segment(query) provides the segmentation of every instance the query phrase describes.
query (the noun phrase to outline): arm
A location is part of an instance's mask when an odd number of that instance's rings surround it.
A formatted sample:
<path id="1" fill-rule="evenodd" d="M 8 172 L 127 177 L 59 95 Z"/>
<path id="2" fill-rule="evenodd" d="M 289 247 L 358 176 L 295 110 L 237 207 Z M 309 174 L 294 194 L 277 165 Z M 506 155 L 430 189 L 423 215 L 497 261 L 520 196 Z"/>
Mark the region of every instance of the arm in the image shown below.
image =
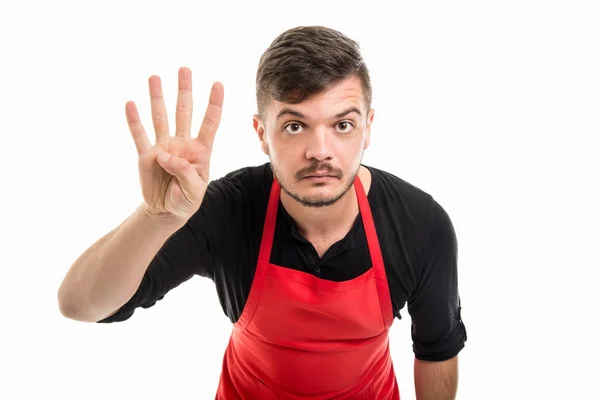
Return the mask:
<path id="1" fill-rule="evenodd" d="M 129 300 L 137 290 L 148 266 L 166 240 L 182 226 L 172 220 L 161 221 L 149 217 L 144 211 L 144 207 L 140 206 L 127 220 L 93 244 L 77 259 L 68 271 L 58 291 L 59 309 L 64 316 L 71 319 L 88 322 L 96 321 L 113 313 Z"/>
<path id="2" fill-rule="evenodd" d="M 427 238 L 420 255 L 421 268 L 417 290 L 412 294 L 408 302 L 408 309 L 412 319 L 412 329 L 413 349 L 415 354 L 414 375 L 417 400 L 454 400 L 456 395 L 458 380 L 458 367 L 457 356 L 464 346 L 467 339 L 466 330 L 461 317 L 461 304 L 458 291 L 457 242 L 455 231 L 449 216 L 437 202 L 432 201 Z"/>
<path id="3" fill-rule="evenodd" d="M 125 108 L 126 117 L 137 152 L 140 181 L 144 203 L 121 225 L 88 248 L 75 262 L 68 271 L 58 291 L 58 300 L 61 313 L 68 318 L 89 322 L 98 321 L 114 313 L 132 298 L 146 274 L 149 266 L 169 237 L 189 223 L 189 219 L 198 212 L 208 187 L 210 158 L 216 131 L 220 121 L 224 95 L 222 84 L 215 82 L 212 87 L 208 106 L 197 138 L 191 139 L 192 101 L 191 71 L 187 68 L 180 68 L 178 82 L 179 91 L 177 100 L 176 137 L 170 137 L 160 78 L 152 75 L 148 81 L 152 107 L 152 117 L 157 144 L 152 146 L 140 119 L 135 102 L 127 101 Z M 167 265 L 166 268 L 180 269 L 181 265 Z M 178 150 L 172 154 L 166 151 Z M 166 276 L 172 273 L 165 271 Z"/>
<path id="4" fill-rule="evenodd" d="M 456 397 L 458 381 L 458 357 L 456 356 L 448 360 L 442 361 L 424 361 L 415 359 L 414 368 L 414 378 L 416 397 L 417 400 L 454 400 Z"/>
<path id="5" fill-rule="evenodd" d="M 221 250 L 220 246 L 227 236 L 227 227 L 236 226 L 241 195 L 237 181 L 228 176 L 211 182 L 208 186 L 199 210 L 181 227 L 177 224 L 148 222 L 139 210 L 121 225 L 94 244 L 72 265 L 59 290 L 59 304 L 62 314 L 69 318 L 82 321 L 107 323 L 124 321 L 131 317 L 138 307 L 149 308 L 164 297 L 168 292 L 196 275 L 213 279 L 214 258 Z"/>

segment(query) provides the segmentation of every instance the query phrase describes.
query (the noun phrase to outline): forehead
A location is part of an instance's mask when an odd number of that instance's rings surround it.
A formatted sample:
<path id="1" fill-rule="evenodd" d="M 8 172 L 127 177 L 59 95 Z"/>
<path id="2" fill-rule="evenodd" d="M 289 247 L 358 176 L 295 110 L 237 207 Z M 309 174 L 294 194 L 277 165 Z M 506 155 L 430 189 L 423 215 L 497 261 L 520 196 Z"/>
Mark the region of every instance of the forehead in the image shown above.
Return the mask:
<path id="1" fill-rule="evenodd" d="M 334 85 L 322 92 L 309 96 L 300 103 L 296 104 L 292 104 L 273 100 L 267 107 L 266 112 L 268 119 L 274 120 L 282 109 L 291 109 L 300 113 L 311 119 L 330 118 L 341 111 L 350 107 L 355 107 L 362 111 L 365 108 L 362 84 L 358 77 L 351 77 Z"/>

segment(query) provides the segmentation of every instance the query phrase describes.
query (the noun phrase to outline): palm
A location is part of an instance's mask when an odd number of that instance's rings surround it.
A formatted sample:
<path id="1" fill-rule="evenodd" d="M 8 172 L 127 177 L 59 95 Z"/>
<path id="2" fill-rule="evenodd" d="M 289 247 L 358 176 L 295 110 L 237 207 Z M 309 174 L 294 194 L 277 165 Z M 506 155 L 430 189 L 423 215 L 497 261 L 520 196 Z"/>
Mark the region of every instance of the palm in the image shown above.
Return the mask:
<path id="1" fill-rule="evenodd" d="M 220 119 L 223 100 L 223 92 L 221 84 L 217 82 L 213 86 L 208 107 L 197 138 L 192 138 L 190 133 L 192 109 L 191 88 L 191 73 L 186 67 L 179 70 L 179 91 L 177 103 L 175 136 L 170 136 L 159 77 L 151 77 L 149 81 L 153 121 L 156 134 L 156 142 L 152 147 L 141 124 L 134 104 L 130 102 L 126 106 L 127 117 L 139 156 L 138 162 L 142 192 L 147 211 L 154 215 L 171 215 L 188 219 L 199 207 L 209 181 L 209 167 L 213 141 Z M 159 162 L 161 154 L 167 154 L 171 157 L 168 162 Z"/>
<path id="2" fill-rule="evenodd" d="M 164 212 L 177 213 L 173 206 L 188 202 L 193 202 L 193 194 L 187 197 L 177 178 L 164 170 L 158 163 L 156 159 L 160 151 L 165 151 L 173 156 L 181 158 L 190 163 L 198 175 L 200 182 L 200 192 L 195 194 L 201 197 L 208 182 L 208 166 L 210 159 L 210 151 L 196 140 L 176 137 L 155 146 L 152 150 L 145 154 L 140 155 L 138 163 L 143 196 L 151 212 L 159 213 Z"/>

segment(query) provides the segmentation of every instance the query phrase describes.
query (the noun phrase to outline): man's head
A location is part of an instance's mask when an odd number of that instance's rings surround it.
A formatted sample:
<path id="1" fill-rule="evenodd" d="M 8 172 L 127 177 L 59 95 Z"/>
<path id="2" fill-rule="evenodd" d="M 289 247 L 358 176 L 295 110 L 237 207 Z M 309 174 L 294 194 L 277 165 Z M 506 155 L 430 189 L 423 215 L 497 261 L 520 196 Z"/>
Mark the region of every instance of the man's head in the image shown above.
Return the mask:
<path id="1" fill-rule="evenodd" d="M 362 58 L 358 44 L 335 30 L 323 27 L 295 27 L 278 36 L 261 57 L 256 78 L 258 114 L 254 117 L 254 126 L 259 136 L 263 151 L 269 156 L 274 174 L 285 192 L 304 205 L 316 207 L 333 204 L 351 188 L 361 163 L 363 151 L 368 147 L 370 130 L 373 117 L 371 106 L 371 85 L 368 70 Z"/>

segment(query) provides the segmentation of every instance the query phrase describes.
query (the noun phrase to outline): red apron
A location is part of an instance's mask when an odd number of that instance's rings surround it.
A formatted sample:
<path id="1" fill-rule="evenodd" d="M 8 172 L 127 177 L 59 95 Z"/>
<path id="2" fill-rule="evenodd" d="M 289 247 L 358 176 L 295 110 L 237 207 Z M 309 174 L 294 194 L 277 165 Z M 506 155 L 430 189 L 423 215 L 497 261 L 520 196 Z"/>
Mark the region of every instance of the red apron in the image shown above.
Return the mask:
<path id="1" fill-rule="evenodd" d="M 275 179 L 272 185 L 256 271 L 246 305 L 238 321 L 234 324 L 232 333 L 224 358 L 216 400 L 256 399 L 260 400 L 281 399 L 343 399 L 396 400 L 400 398 L 389 349 L 388 331 L 394 321 L 387 278 L 370 208 L 364 188 L 357 176 L 354 183 L 373 267 L 355 279 L 339 282 L 324 280 L 304 272 L 271 264 L 270 259 L 280 192 L 280 183 Z"/>

